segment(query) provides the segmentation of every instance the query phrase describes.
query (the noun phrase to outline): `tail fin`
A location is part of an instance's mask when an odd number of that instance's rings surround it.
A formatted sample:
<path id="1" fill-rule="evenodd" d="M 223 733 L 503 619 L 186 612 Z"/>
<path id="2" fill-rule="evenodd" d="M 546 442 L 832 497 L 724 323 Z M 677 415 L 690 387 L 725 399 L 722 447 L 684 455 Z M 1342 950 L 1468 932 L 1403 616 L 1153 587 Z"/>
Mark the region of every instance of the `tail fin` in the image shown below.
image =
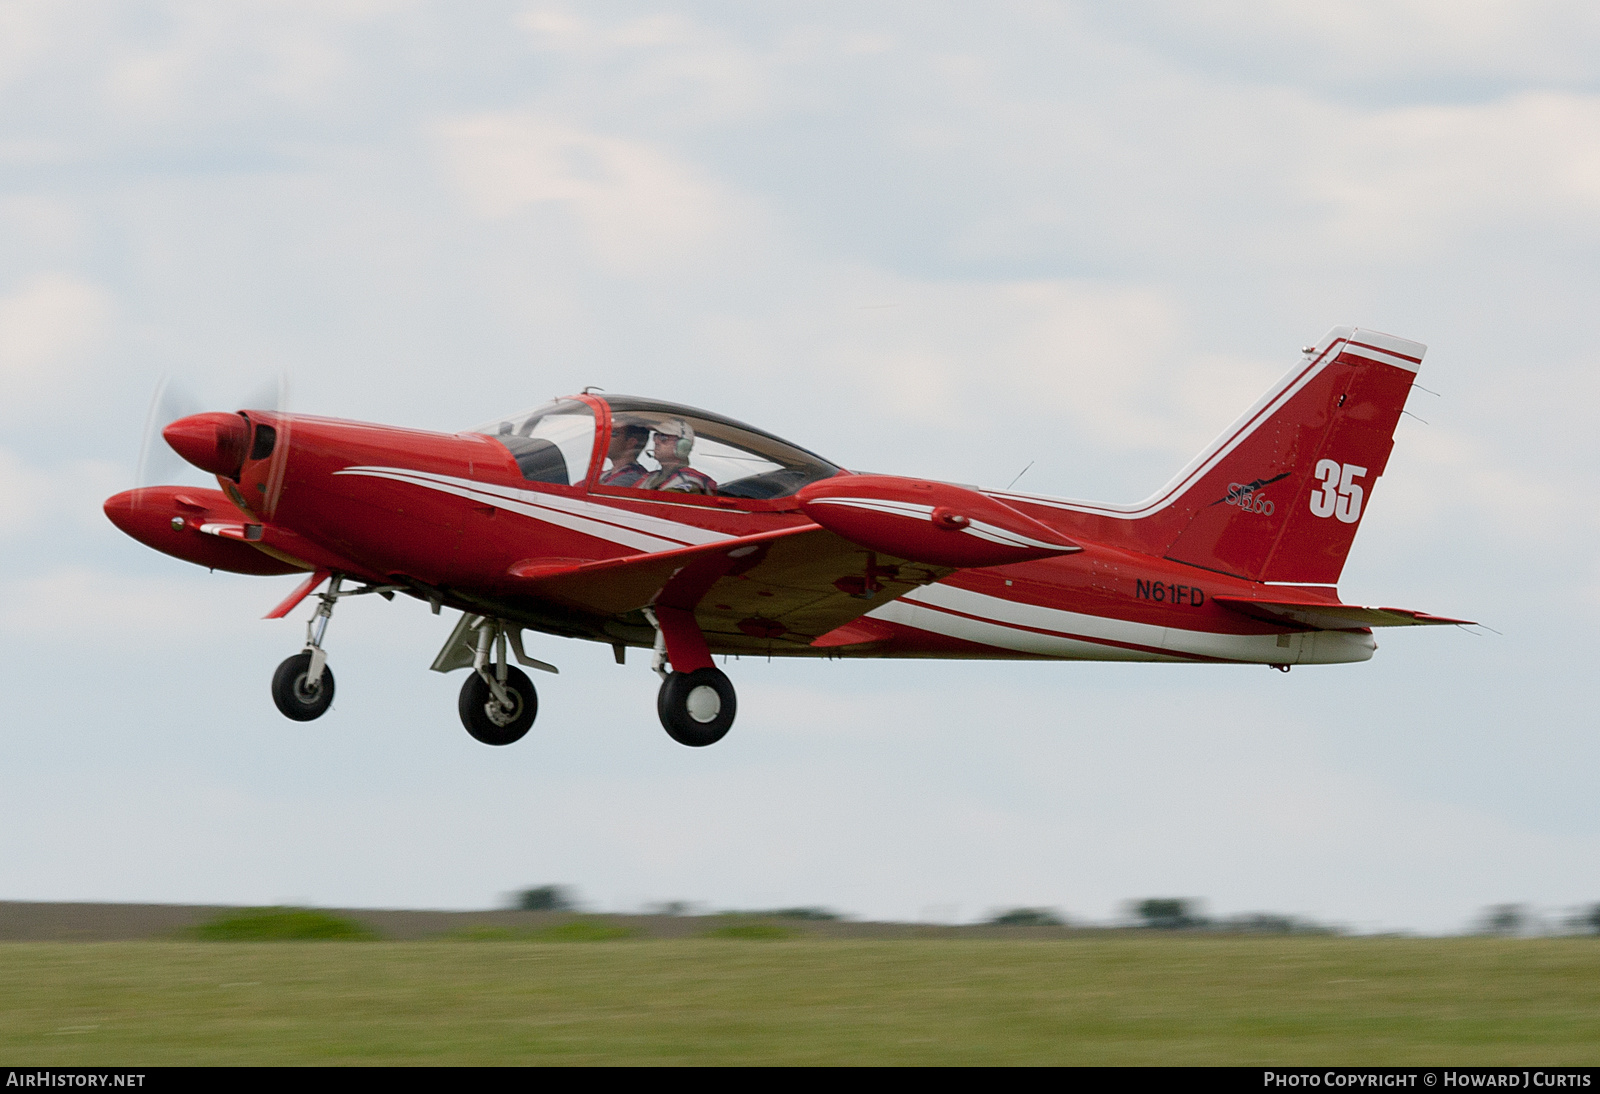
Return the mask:
<path id="1" fill-rule="evenodd" d="M 1161 553 L 1173 560 L 1263 581 L 1308 584 L 1336 584 L 1378 477 L 1383 473 L 1393 444 L 1393 434 L 1426 348 L 1421 344 L 1370 331 L 1341 327 L 1330 332 L 1304 359 L 1169 486 L 1167 512 L 1151 515 L 1151 531 L 1168 540 Z"/>
<path id="2" fill-rule="evenodd" d="M 996 492 L 1001 499 L 1078 513 L 1077 524 L 1088 522 L 1088 534 L 1181 562 L 1268 583 L 1336 585 L 1376 481 L 1386 467 L 1395 428 L 1427 347 L 1391 335 L 1339 326 L 1308 350 L 1302 361 L 1167 485 L 1140 504 L 1115 506 Z"/>

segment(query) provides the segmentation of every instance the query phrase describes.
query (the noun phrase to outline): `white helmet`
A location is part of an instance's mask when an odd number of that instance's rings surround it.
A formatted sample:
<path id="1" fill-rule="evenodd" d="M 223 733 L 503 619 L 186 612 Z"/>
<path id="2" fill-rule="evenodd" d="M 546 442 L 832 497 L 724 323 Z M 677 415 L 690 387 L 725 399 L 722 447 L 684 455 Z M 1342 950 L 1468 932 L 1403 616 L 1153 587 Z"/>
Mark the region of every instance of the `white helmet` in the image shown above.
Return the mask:
<path id="1" fill-rule="evenodd" d="M 675 450 L 679 459 L 687 460 L 692 450 L 695 439 L 694 431 L 687 421 L 680 418 L 672 418 L 654 425 L 654 431 L 657 437 L 664 436 L 676 438 Z"/>

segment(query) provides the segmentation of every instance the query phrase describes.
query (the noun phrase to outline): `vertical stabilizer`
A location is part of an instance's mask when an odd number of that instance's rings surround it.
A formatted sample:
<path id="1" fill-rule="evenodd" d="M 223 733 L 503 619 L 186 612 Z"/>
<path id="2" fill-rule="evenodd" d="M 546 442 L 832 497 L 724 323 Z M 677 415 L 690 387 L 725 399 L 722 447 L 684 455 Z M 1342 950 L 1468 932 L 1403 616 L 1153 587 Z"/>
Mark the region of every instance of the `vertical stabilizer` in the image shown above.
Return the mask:
<path id="1" fill-rule="evenodd" d="M 1425 351 L 1423 344 L 1355 328 L 1335 328 L 1282 380 L 1169 487 L 1171 501 L 1160 514 L 1150 514 L 1151 530 L 1167 541 L 1161 553 L 1173 560 L 1262 581 L 1308 584 L 1336 584 L 1377 480 L 1387 465 L 1396 426 Z"/>

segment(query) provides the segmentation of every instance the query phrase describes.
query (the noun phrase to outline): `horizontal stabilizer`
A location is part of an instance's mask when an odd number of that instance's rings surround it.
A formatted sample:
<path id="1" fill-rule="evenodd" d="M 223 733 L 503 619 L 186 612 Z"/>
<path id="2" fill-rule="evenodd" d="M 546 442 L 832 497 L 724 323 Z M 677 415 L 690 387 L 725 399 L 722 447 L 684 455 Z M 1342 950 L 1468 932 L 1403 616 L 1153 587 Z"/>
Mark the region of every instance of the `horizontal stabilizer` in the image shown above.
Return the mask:
<path id="1" fill-rule="evenodd" d="M 1218 595 L 1211 598 L 1218 604 L 1251 617 L 1275 623 L 1289 622 L 1321 630 L 1353 630 L 1362 628 L 1429 625 L 1471 625 L 1473 621 L 1439 616 L 1407 609 L 1353 605 L 1307 598 L 1264 599 Z"/>

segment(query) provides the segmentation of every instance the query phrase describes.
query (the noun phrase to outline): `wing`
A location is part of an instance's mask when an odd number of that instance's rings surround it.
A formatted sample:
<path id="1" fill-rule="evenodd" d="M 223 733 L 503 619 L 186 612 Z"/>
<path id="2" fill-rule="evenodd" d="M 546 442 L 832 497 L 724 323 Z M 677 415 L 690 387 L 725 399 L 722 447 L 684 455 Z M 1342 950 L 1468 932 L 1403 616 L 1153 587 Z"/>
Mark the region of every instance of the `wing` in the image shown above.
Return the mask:
<path id="1" fill-rule="evenodd" d="M 526 560 L 509 570 L 517 592 L 589 614 L 616 617 L 648 606 L 690 611 L 707 641 L 717 650 L 763 649 L 773 645 L 830 647 L 869 644 L 883 637 L 867 625 L 818 642 L 857 618 L 919 586 L 934 582 L 956 569 L 920 563 L 870 550 L 814 524 L 669 551 L 575 565 L 559 560 Z"/>
<path id="2" fill-rule="evenodd" d="M 1383 607 L 1369 607 L 1314 600 L 1260 599 L 1220 595 L 1211 598 L 1230 609 L 1252 617 L 1275 623 L 1289 622 L 1323 630 L 1353 630 L 1362 628 L 1427 625 L 1470 625 L 1472 621 L 1439 616 L 1412 610 Z"/>

